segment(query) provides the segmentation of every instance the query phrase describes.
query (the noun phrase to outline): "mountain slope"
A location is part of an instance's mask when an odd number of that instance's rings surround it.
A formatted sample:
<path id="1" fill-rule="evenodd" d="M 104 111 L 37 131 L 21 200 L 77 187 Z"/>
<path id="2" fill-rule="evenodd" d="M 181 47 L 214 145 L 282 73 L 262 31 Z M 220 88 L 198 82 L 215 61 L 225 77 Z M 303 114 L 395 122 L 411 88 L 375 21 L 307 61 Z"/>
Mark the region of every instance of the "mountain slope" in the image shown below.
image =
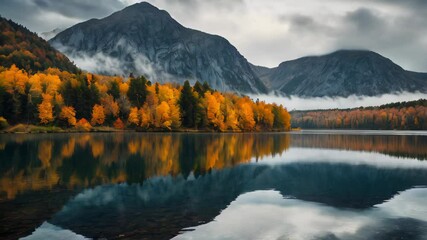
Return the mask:
<path id="1" fill-rule="evenodd" d="M 50 67 L 54 67 L 71 72 L 76 72 L 77 70 L 76 66 L 70 62 L 68 58 L 49 45 L 49 43 L 24 27 L 10 20 L 0 17 L 0 66 L 9 67 L 13 64 L 22 69 L 24 69 L 29 72 L 34 71 L 44 70 Z"/>
<path id="2" fill-rule="evenodd" d="M 144 2 L 130 6 L 103 19 L 93 19 L 76 25 L 61 32 L 49 41 L 54 47 L 63 51 L 71 58 L 81 63 L 80 67 L 100 73 L 109 74 L 141 74 L 156 82 L 182 82 L 187 79 L 191 81 L 199 80 L 208 82 L 211 86 L 219 90 L 228 90 L 251 93 L 268 91 L 264 85 L 252 70 L 246 59 L 224 38 L 183 27 L 166 12 Z"/>
<path id="3" fill-rule="evenodd" d="M 348 95 L 371 96 L 405 91 L 412 92 L 420 91 L 427 92 L 427 74 L 406 71 L 388 59 L 374 52 L 357 50 L 341 50 L 324 56 L 306 57 L 281 63 L 278 67 L 260 73 L 259 68 L 253 66 L 254 71 L 264 80 L 269 88 L 279 93 L 289 95 L 296 95 L 308 97 L 339 96 L 347 97 Z"/>
<path id="4" fill-rule="evenodd" d="M 58 28 L 56 28 L 51 31 L 47 32 L 42 32 L 40 35 L 41 37 L 47 41 L 53 38 L 54 37 L 64 29 Z"/>

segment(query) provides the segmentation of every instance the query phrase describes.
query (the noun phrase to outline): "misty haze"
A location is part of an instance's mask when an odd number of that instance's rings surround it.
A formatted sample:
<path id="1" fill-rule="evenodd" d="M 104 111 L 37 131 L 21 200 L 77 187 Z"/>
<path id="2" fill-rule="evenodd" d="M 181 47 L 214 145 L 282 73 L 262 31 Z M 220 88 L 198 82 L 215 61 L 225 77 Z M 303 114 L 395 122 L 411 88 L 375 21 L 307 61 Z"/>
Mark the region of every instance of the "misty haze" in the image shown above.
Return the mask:
<path id="1" fill-rule="evenodd" d="M 352 240 L 357 239 L 427 239 L 427 27 L 427 2 L 416 0 L 399 1 L 271 0 L 206 1 L 200 0 L 107 0 L 81 1 L 34 0 L 18 1 L 0 0 L 0 238 L 32 240 L 93 239 L 289 239 L 293 240 L 322 239 Z"/>

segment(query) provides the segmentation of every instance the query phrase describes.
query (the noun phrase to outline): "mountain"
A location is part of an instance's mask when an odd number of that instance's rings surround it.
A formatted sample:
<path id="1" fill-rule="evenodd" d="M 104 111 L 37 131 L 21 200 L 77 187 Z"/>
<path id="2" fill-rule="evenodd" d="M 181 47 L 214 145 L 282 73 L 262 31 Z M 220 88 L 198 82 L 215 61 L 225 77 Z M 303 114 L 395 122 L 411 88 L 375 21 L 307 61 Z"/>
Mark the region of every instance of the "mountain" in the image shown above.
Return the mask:
<path id="1" fill-rule="evenodd" d="M 24 27 L 10 20 L 0 17 L 0 66 L 9 67 L 13 64 L 22 69 L 24 69 L 29 72 L 41 71 L 51 67 L 57 68 L 71 72 L 76 72 L 78 69 L 67 57 L 55 49 L 47 42 L 35 34 Z"/>
<path id="2" fill-rule="evenodd" d="M 267 89 L 253 71 L 248 62 L 238 51 L 235 47 L 222 37 L 187 28 L 176 21 L 164 10 L 160 10 L 146 2 L 142 2 L 130 6 L 103 19 L 92 19 L 66 29 L 49 41 L 55 47 L 77 62 L 79 66 L 87 70 L 105 74 L 118 74 L 127 75 L 131 73 L 138 75 L 142 74 L 152 81 L 161 82 L 181 82 L 185 80 L 206 82 L 214 88 L 223 91 L 236 91 L 246 93 L 266 93 Z"/>
<path id="3" fill-rule="evenodd" d="M 372 51 L 356 50 L 340 50 L 324 56 L 315 56 L 305 57 L 294 60 L 281 63 L 278 67 L 270 69 L 257 66 L 251 66 L 259 78 L 263 80 L 266 86 L 280 94 L 291 95 L 295 95 L 307 97 L 340 96 L 346 97 L 350 95 L 366 96 L 370 96 L 407 91 L 408 92 L 427 92 L 427 74 L 411 72 L 405 70 L 388 59 Z"/>
<path id="4" fill-rule="evenodd" d="M 64 30 L 60 28 L 55 28 L 54 30 L 47 32 L 42 32 L 40 35 L 43 39 L 48 40 L 49 40 L 54 37 L 59 33 Z"/>

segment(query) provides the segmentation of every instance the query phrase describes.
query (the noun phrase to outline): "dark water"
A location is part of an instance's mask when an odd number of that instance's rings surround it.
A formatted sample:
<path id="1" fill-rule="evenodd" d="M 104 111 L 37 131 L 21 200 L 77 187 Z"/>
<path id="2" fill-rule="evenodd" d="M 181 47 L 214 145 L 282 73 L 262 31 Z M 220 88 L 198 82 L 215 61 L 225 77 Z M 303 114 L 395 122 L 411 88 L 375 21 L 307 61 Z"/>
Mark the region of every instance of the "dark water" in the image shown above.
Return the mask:
<path id="1" fill-rule="evenodd" d="M 51 135 L 0 135 L 0 239 L 172 239 L 423 239 L 427 239 L 427 132 L 401 132 L 317 131 L 288 134 L 279 133 L 259 134 L 155 134 L 127 133 Z"/>

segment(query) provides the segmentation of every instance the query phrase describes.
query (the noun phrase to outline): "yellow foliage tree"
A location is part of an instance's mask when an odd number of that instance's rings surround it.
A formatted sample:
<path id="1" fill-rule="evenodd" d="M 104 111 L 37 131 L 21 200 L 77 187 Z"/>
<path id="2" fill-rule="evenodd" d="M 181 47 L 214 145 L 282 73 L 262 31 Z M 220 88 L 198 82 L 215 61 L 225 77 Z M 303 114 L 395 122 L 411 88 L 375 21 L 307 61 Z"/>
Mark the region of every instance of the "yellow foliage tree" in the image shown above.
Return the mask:
<path id="1" fill-rule="evenodd" d="M 230 103 L 226 103 L 225 108 L 225 112 L 224 116 L 225 120 L 225 129 L 234 130 L 238 129 L 238 123 L 237 116 L 236 112 L 234 108 L 231 104 L 231 101 Z"/>
<path id="2" fill-rule="evenodd" d="M 253 130 L 255 126 L 255 122 L 253 114 L 253 110 L 252 108 L 250 99 L 246 97 L 239 99 L 236 105 L 236 107 L 238 115 L 239 126 L 241 130 L 247 131 L 251 131 Z"/>
<path id="3" fill-rule="evenodd" d="M 38 105 L 38 109 L 39 113 L 40 123 L 45 124 L 49 123 L 50 122 L 54 120 L 53 113 L 52 96 L 48 94 L 42 94 L 43 101 Z"/>
<path id="4" fill-rule="evenodd" d="M 95 104 L 92 111 L 92 117 L 91 121 L 92 125 L 102 125 L 104 123 L 105 119 L 105 111 L 103 106 L 96 104 Z"/>
<path id="5" fill-rule="evenodd" d="M 170 119 L 170 115 L 169 114 L 170 108 L 167 102 L 163 101 L 156 107 L 155 122 L 156 127 L 170 129 L 172 123 Z"/>
<path id="6" fill-rule="evenodd" d="M 102 98 L 102 105 L 104 106 L 105 114 L 108 115 L 112 115 L 113 117 L 117 117 L 119 113 L 119 109 L 120 109 L 118 104 L 111 95 L 107 95 L 106 97 Z"/>
<path id="7" fill-rule="evenodd" d="M 38 96 L 40 96 L 42 92 L 42 88 L 41 84 L 40 75 L 37 73 L 35 74 L 29 78 L 29 82 L 31 86 L 30 89 L 30 93 L 31 93 L 33 97 Z"/>
<path id="8" fill-rule="evenodd" d="M 21 70 L 14 65 L 13 64 L 10 68 L 4 71 L 0 74 L 0 85 L 3 85 L 9 93 L 17 92 L 21 94 L 25 94 L 25 86 L 29 79 L 27 73 L 22 70 Z"/>
<path id="9" fill-rule="evenodd" d="M 264 102 L 257 102 L 254 106 L 254 117 L 256 121 L 257 126 L 257 130 L 271 130 L 273 126 L 274 120 L 274 115 L 272 112 L 272 105 L 268 104 Z"/>
<path id="10" fill-rule="evenodd" d="M 120 83 L 119 88 L 120 92 L 122 95 L 126 95 L 129 89 L 129 87 L 128 83 L 124 82 L 122 83 Z"/>
<path id="11" fill-rule="evenodd" d="M 181 125 L 181 116 L 180 109 L 176 101 L 171 102 L 173 103 L 169 103 L 170 111 L 169 116 L 170 114 L 171 126 L 173 128 L 179 128 Z"/>
<path id="12" fill-rule="evenodd" d="M 149 128 L 151 124 L 152 126 L 153 121 L 152 112 L 151 108 L 149 107 L 147 103 L 145 103 L 141 109 L 140 109 L 138 113 L 140 117 L 140 126 L 144 128 Z"/>
<path id="13" fill-rule="evenodd" d="M 130 110 L 130 112 L 128 118 L 128 122 L 133 125 L 138 126 L 140 121 L 139 117 L 138 108 L 136 107 L 132 107 Z"/>
<path id="14" fill-rule="evenodd" d="M 61 109 L 60 115 L 59 118 L 67 121 L 68 125 L 71 126 L 75 126 L 77 122 L 75 117 L 76 113 L 74 108 L 70 106 L 63 106 Z"/>
<path id="15" fill-rule="evenodd" d="M 217 93 L 214 94 L 214 95 L 209 92 L 205 92 L 205 103 L 206 105 L 208 122 L 216 129 L 220 130 L 224 130 L 224 116 L 221 110 L 221 102 L 222 102 L 224 98 L 221 94 Z"/>

